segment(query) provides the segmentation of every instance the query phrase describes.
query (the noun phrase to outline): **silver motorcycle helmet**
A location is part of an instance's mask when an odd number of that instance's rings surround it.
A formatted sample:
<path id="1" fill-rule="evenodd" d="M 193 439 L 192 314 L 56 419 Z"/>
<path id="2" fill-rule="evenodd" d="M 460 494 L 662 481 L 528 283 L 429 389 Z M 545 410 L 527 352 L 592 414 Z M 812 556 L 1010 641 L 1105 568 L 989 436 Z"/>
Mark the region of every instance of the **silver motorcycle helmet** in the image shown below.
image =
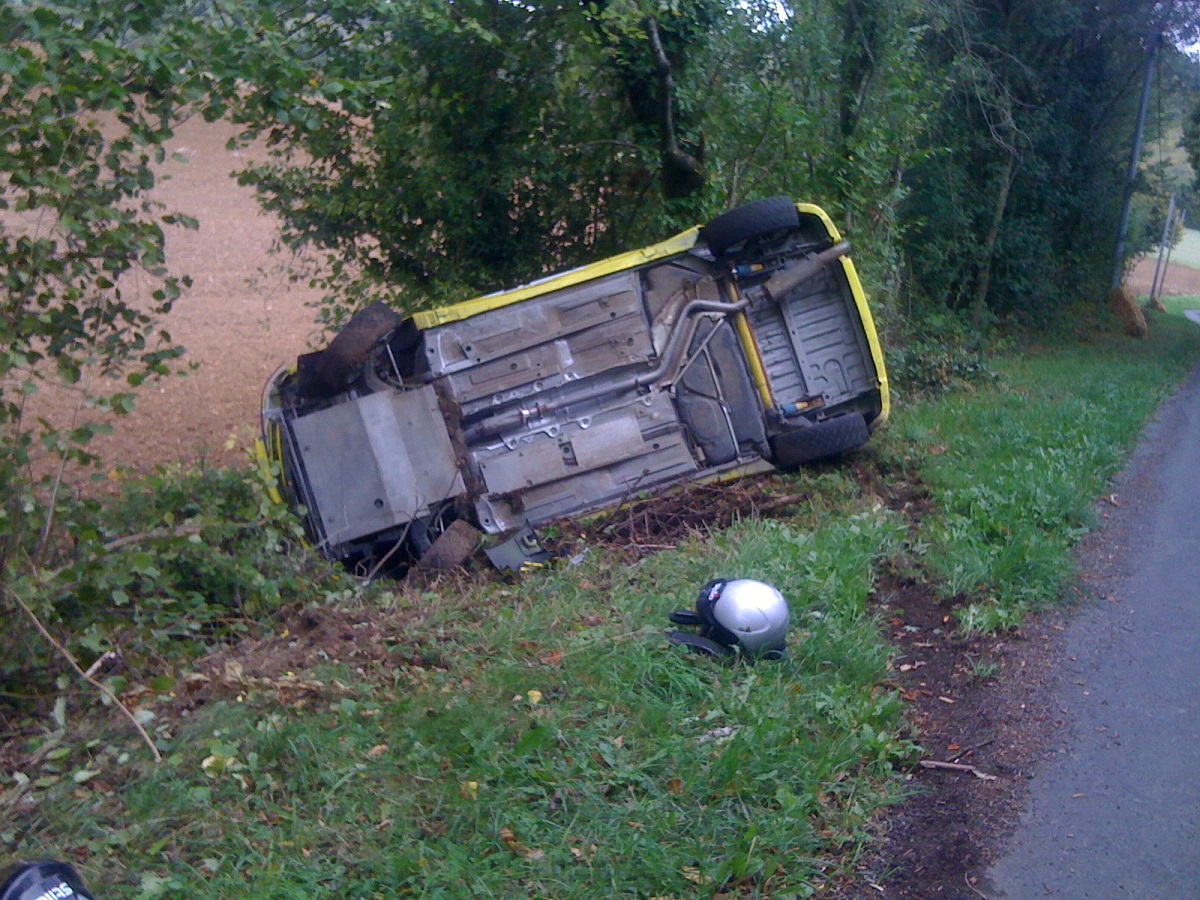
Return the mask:
<path id="1" fill-rule="evenodd" d="M 695 612 L 688 610 L 673 612 L 670 617 L 675 624 L 700 626 L 699 636 L 677 631 L 667 635 L 673 643 L 682 644 L 710 656 L 726 656 L 739 652 L 746 657 L 774 659 L 782 657 L 785 651 L 790 615 L 786 601 L 777 589 L 763 582 L 751 579 L 713 579 L 702 588 L 697 599 Z"/>

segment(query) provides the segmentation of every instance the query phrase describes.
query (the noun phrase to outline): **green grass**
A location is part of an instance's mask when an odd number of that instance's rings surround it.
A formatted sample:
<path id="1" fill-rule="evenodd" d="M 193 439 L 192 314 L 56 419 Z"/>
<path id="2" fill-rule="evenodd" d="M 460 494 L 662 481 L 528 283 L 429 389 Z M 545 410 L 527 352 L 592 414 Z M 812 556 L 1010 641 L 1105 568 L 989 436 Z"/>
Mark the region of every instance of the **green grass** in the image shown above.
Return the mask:
<path id="1" fill-rule="evenodd" d="M 579 562 L 508 579 L 453 579 L 422 589 L 397 587 L 344 597 L 396 622 L 395 661 L 375 669 L 326 664 L 298 675 L 321 684 L 299 693 L 276 681 L 241 682 L 182 719 L 170 714 L 172 685 L 186 684 L 188 669 L 165 645 L 146 649 L 154 674 L 173 664 L 173 675 L 132 694 L 166 759 L 155 766 L 112 710 L 55 706 L 5 797 L 0 839 L 12 856 L 63 856 L 78 863 L 95 894 L 103 898 L 556 897 L 813 896 L 864 852 L 872 814 L 904 792 L 896 768 L 917 751 L 905 737 L 902 702 L 889 683 L 889 649 L 866 602 L 881 565 L 905 566 L 953 601 L 966 631 L 1010 628 L 1027 611 L 1059 600 L 1071 573 L 1071 546 L 1094 523 L 1092 507 L 1156 406 L 1200 356 L 1200 331 L 1176 316 L 1152 316 L 1149 340 L 1100 335 L 1083 344 L 994 360 L 999 379 L 928 402 L 898 405 L 889 428 L 874 438 L 862 462 L 924 487 L 934 507 L 915 524 L 882 507 L 842 467 L 799 472 L 783 488 L 814 498 L 804 513 L 787 521 L 747 520 L 630 566 L 598 547 Z M 786 661 L 728 666 L 672 647 L 664 640 L 668 611 L 692 606 L 699 586 L 716 575 L 754 577 L 773 583 L 788 597 L 794 619 Z M 972 670 L 980 682 L 997 674 L 982 663 Z M 242 651 L 248 671 L 257 651 Z"/>
<path id="2" fill-rule="evenodd" d="M 1164 296 L 1160 298 L 1164 306 L 1169 313 L 1176 315 L 1182 315 L 1184 311 L 1200 309 L 1200 296 L 1192 295 L 1186 295 L 1184 296 Z"/>
<path id="3" fill-rule="evenodd" d="M 626 569 L 597 554 L 573 568 L 543 572 L 513 585 L 479 586 L 466 595 L 384 599 L 433 607 L 420 627 L 438 634 L 445 668 L 399 668 L 385 684 L 342 670 L 319 673 L 326 685 L 337 679 L 347 688 L 302 705 L 289 705 L 267 684 L 208 707 L 164 741 L 167 763 L 157 767 L 118 761 L 116 746 L 72 747 L 58 760 L 62 781 L 36 793 L 43 818 L 28 849 L 90 856 L 87 873 L 97 895 L 278 898 L 331 894 L 346 896 L 515 897 L 690 896 L 728 884 L 775 896 L 806 896 L 825 879 L 824 868 L 862 843 L 869 814 L 898 793 L 890 767 L 914 751 L 900 736 L 901 700 L 878 685 L 886 678 L 888 652 L 864 606 L 877 562 L 900 547 L 904 528 L 893 516 L 860 503 L 851 493 L 835 501 L 840 510 L 813 528 L 757 520 Z M 794 622 L 789 659 L 753 666 L 720 664 L 668 645 L 663 636 L 669 610 L 692 605 L 697 587 L 719 572 L 771 580 L 790 598 Z M 84 793 L 67 775 L 82 768 L 118 785 L 112 796 Z"/>
<path id="4" fill-rule="evenodd" d="M 1001 382 L 972 393 L 962 393 L 905 410 L 888 436 L 888 451 L 905 457 L 931 492 L 937 514 L 924 519 L 916 544 L 922 562 L 944 597 L 966 603 L 959 622 L 968 631 L 1015 627 L 1026 612 L 1057 601 L 1073 572 L 1070 550 L 1080 535 L 1094 526 L 1093 502 L 1119 468 L 1144 424 L 1167 393 L 1197 361 L 1200 336 L 1195 325 L 1174 316 L 1151 316 L 1151 336 L 1143 342 L 1112 336 L 1065 349 L 1024 354 L 995 363 Z"/>

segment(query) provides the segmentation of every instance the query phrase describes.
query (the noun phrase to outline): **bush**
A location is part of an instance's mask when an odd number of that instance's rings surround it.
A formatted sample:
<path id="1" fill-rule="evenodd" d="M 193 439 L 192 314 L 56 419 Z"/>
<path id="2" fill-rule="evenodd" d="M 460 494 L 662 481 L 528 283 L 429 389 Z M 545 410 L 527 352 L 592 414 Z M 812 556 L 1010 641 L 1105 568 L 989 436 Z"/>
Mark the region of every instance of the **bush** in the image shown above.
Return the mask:
<path id="1" fill-rule="evenodd" d="M 932 397 L 950 390 L 993 382 L 998 378 L 985 356 L 985 338 L 971 331 L 963 321 L 951 314 L 932 314 L 909 326 L 907 333 L 893 334 L 887 357 L 889 377 L 901 397 Z"/>
<path id="2" fill-rule="evenodd" d="M 200 466 L 193 468 L 172 467 L 125 484 L 116 498 L 79 502 L 59 510 L 55 566 L 10 582 L 10 589 L 54 629 L 68 633 L 59 639 L 86 665 L 118 641 L 128 646 L 152 639 L 156 656 L 198 653 L 246 629 L 249 620 L 263 617 L 289 601 L 339 586 L 347 576 L 304 549 L 301 525 L 283 505 L 271 499 L 268 480 L 258 472 Z M 30 665 L 41 669 L 48 647 L 35 640 L 23 656 L 10 657 L 0 675 L 10 679 Z"/>

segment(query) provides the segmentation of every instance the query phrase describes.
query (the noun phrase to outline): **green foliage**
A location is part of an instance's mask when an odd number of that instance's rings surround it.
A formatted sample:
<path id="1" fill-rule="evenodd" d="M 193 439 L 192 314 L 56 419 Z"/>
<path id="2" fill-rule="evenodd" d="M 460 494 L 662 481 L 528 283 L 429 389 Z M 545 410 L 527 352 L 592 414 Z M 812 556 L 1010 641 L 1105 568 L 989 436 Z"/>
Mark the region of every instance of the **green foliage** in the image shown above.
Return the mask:
<path id="1" fill-rule="evenodd" d="M 963 389 L 994 382 L 997 377 L 989 358 L 988 335 L 982 335 L 960 317 L 950 313 L 927 313 L 892 331 L 886 349 L 889 379 L 899 397 L 904 401 L 932 397 L 950 390 Z"/>
<path id="2" fill-rule="evenodd" d="M 922 143 L 941 86 L 922 58 L 922 38 L 929 25 L 929 8 L 923 3 L 842 0 L 838 2 L 750 3 L 729 11 L 730 26 L 716 35 L 716 73 L 705 94 L 710 179 L 725 206 L 779 193 L 825 205 L 858 248 L 857 263 L 882 308 L 898 293 L 901 268 L 897 211 L 907 192 L 905 172 L 923 153 Z"/>
<path id="3" fill-rule="evenodd" d="M 918 3 L 799 4 L 782 15 L 778 3 L 613 2 L 560 6 L 407 0 L 402 2 L 320 4 L 321 14 L 289 24 L 288 39 L 313 49 L 307 65 L 293 66 L 281 39 L 270 85 L 249 93 L 238 117 L 269 137 L 279 156 L 242 176 L 285 222 L 285 243 L 316 254 L 322 266 L 320 282 L 330 293 L 324 315 L 335 322 L 368 295 L 411 309 L 507 285 L 657 240 L 747 200 L 778 193 L 824 202 L 877 252 L 864 254 L 870 279 L 882 283 L 893 277 L 899 262 L 890 251 L 902 171 L 912 156 L 934 86 L 922 78 L 918 57 Z M 704 184 L 679 198 L 671 194 L 668 134 L 679 152 L 698 161 Z M 654 19 L 670 69 L 671 97 L 666 99 L 647 31 L 647 17 Z M 844 68 L 847 80 L 829 77 Z"/>
<path id="4" fill-rule="evenodd" d="M 906 248 L 916 294 L 949 307 L 1015 317 L 1038 326 L 1053 324 L 1066 307 L 1107 297 L 1126 169 L 1133 142 L 1139 88 L 1148 57 L 1148 43 L 1163 25 L 1165 13 L 1175 18 L 1164 27 L 1196 24 L 1194 4 L 1176 5 L 1167 12 L 1150 1 L 1088 8 L 1065 1 L 1002 7 L 956 2 L 953 25 L 933 32 L 929 47 L 932 60 L 945 74 L 947 88 L 935 114 L 930 145 L 936 151 L 907 175 L 910 192 L 904 215 Z M 1129 252 L 1135 256 L 1157 241 L 1155 219 L 1160 229 L 1169 188 L 1147 168 L 1137 186 L 1147 197 L 1130 233 Z"/>
<path id="5" fill-rule="evenodd" d="M 11 577 L 8 587 L 57 631 L 65 631 L 62 641 L 85 665 L 103 653 L 131 642 L 153 646 L 160 662 L 205 652 L 297 597 L 340 591 L 345 576 L 321 562 L 303 546 L 303 529 L 283 504 L 271 500 L 268 483 L 258 471 L 172 468 L 122 484 L 119 494 L 102 502 L 78 502 L 61 513 L 59 527 L 72 538 L 56 546 L 46 568 L 32 576 Z M 61 664 L 35 639 L 24 654 L 7 655 L 0 676 L 14 680 L 35 661 L 44 660 L 57 669 Z M 15 612 L 6 615 L 10 632 L 29 634 L 28 623 Z"/>
<path id="6" fill-rule="evenodd" d="M 74 848 L 89 883 L 105 896 L 286 897 L 332 892 L 354 897 L 498 895 L 592 897 L 601 882 L 614 894 L 670 896 L 736 892 L 760 896 L 819 896 L 868 840 L 871 815 L 901 788 L 892 768 L 909 762 L 916 748 L 904 737 L 901 699 L 887 688 L 888 649 L 866 604 L 879 565 L 904 555 L 917 557 L 959 606 L 958 627 L 967 632 L 1017 628 L 1024 614 L 1061 596 L 1072 542 L 1092 521 L 1090 508 L 1156 404 L 1200 356 L 1193 325 L 1153 316 L 1148 342 L 1096 335 L 1086 344 L 994 361 L 1000 384 L 911 405 L 875 441 L 922 478 L 933 508 L 911 523 L 873 504 L 845 470 L 797 472 L 795 487 L 814 497 L 808 511 L 792 522 L 747 519 L 726 531 L 624 567 L 597 548 L 575 564 L 548 567 L 518 580 L 445 580 L 349 606 L 388 633 L 389 651 L 376 667 L 313 662 L 299 677 L 313 688 L 297 699 L 292 678 L 240 678 L 184 719 L 171 719 L 170 679 L 147 682 L 138 713 L 152 723 L 166 762 L 152 769 L 122 739 L 65 725 L 76 710 L 60 703 L 14 779 L 14 795 L 41 813 L 21 834 L 23 851 Z M 291 525 L 272 519 L 258 483 L 204 471 L 133 486 L 103 522 L 130 517 L 120 534 L 195 522 L 205 509 L 234 520 L 210 534 L 247 565 L 225 584 L 253 583 L 249 568 L 268 565 L 269 540 L 289 540 Z M 733 573 L 772 581 L 788 596 L 793 619 L 785 661 L 725 665 L 666 644 L 667 613 L 693 605 L 699 584 Z M 263 574 L 307 599 L 330 595 L 342 583 L 290 575 L 286 557 Z M 255 643 L 254 653 L 232 657 L 251 671 L 256 658 L 284 645 Z M 996 663 L 976 659 L 970 669 L 976 681 L 996 677 Z M 165 576 L 175 564 L 169 545 L 150 562 Z M 231 570 L 203 555 L 187 563 L 214 574 Z M 188 584 L 182 569 L 169 584 Z"/>
<path id="7" fill-rule="evenodd" d="M 168 110 L 182 102 L 172 76 L 172 47 L 149 39 L 147 19 L 137 15 L 120 27 L 147 40 L 136 50 L 121 44 L 95 6 L 83 3 L 70 18 L 48 6 L 32 10 L 6 2 L 0 6 L 0 68 L 5 84 L 0 111 L 0 171 L 5 174 L 0 206 L 7 214 L 0 230 L 0 271 L 5 283 L 5 301 L 0 311 L 0 482 L 3 486 L 3 527 L 0 531 L 0 568 L 8 569 L 16 538 L 26 525 L 30 503 L 27 470 L 38 443 L 70 459 L 86 459 L 86 428 L 71 433 L 29 423 L 23 414 L 26 401 L 46 379 L 75 387 L 93 367 L 103 374 L 129 371 L 130 384 L 162 371 L 173 353 L 147 313 L 166 311 L 180 291 L 180 280 L 165 277 L 162 229 L 149 204 L 137 200 L 154 181 L 153 163 L 162 158 Z M 137 269 L 163 281 L 149 296 L 126 299 L 118 280 Z M 115 386 L 104 403 L 118 412 L 126 408 L 128 395 Z M 146 79 L 139 93 L 131 93 L 125 84 L 135 77 Z M 157 103 L 150 95 L 153 91 L 166 95 Z M 106 134 L 101 117 L 113 123 Z"/>
<path id="8" fill-rule="evenodd" d="M 227 59 L 204 51 L 213 44 L 205 24 L 162 2 L 6 3 L 0 3 L 0 211 L 0 275 L 5 287 L 0 319 L 0 610 L 12 614 L 14 596 L 54 603 L 55 575 L 47 573 L 63 533 L 54 522 L 59 513 L 75 515 L 66 479 L 74 467 L 94 462 L 87 445 L 105 427 L 92 421 L 99 411 L 119 416 L 132 410 L 136 390 L 149 379 L 164 375 L 181 352 L 160 322 L 190 282 L 168 270 L 165 254 L 166 227 L 196 228 L 196 221 L 164 209 L 148 198 L 176 122 L 202 108 L 215 108 L 237 87 L 234 79 L 220 77 Z M 65 422 L 43 419 L 31 411 L 34 396 L 50 384 L 79 399 Z M 144 555 L 131 559 L 132 578 L 153 578 L 154 563 Z M 53 617 L 53 607 L 38 610 Z"/>
<path id="9" fill-rule="evenodd" d="M 115 897 L 185 892 L 195 897 L 268 896 L 334 892 L 352 897 L 480 894 L 593 898 L 598 883 L 614 894 L 684 896 L 734 888 L 776 896 L 809 895 L 830 878 L 830 857 L 864 842 L 871 813 L 895 795 L 892 766 L 910 759 L 914 749 L 901 735 L 901 702 L 894 692 L 882 689 L 888 653 L 864 604 L 877 562 L 903 539 L 902 525 L 882 511 L 857 509 L 810 529 L 751 520 L 710 542 L 698 542 L 625 569 L 594 551 L 581 565 L 543 571 L 516 584 L 448 585 L 394 597 L 397 616 L 408 623 L 404 642 L 437 641 L 449 662 L 437 666 L 397 663 L 375 674 L 335 666 L 304 675 L 342 686 L 288 705 L 268 679 L 240 687 L 238 701 L 215 701 L 161 740 L 166 764 L 146 770 L 104 741 L 90 751 L 65 740 L 55 764 L 64 777 L 31 789 L 46 816 L 37 827 L 37 843 L 86 847 L 95 861 L 83 866 L 94 891 Z M 663 639 L 669 610 L 693 604 L 698 586 L 720 571 L 774 579 L 793 600 L 792 655 L 780 662 L 730 666 L 671 646 Z M 116 790 L 89 803 L 87 816 L 71 813 L 71 777 L 85 762 Z"/>
<path id="10" fill-rule="evenodd" d="M 288 246 L 313 253 L 331 322 L 372 296 L 413 309 L 503 286 L 651 241 L 753 198 L 782 193 L 825 204 L 858 244 L 863 271 L 883 307 L 906 289 L 943 307 L 1004 314 L 1045 325 L 1068 303 L 1106 293 L 1113 230 L 1136 98 L 1130 86 L 1145 58 L 1143 38 L 1160 9 L 1151 3 L 1083 9 L 1066 2 L 993 9 L 958 0 L 947 7 L 862 0 L 816 3 L 623 0 L 549 8 L 536 5 L 408 1 L 322 4 L 319 15 L 274 19 L 270 2 L 240 6 L 241 18 L 266 37 L 254 67 L 271 76 L 247 91 L 238 114 L 279 151 L 275 162 L 244 173 L 269 208 L 283 216 Z M 1168 183 L 1147 168 L 1134 224 L 1133 252 L 1149 247 Z M 670 199 L 667 139 L 698 163 L 704 184 L 679 199 Z M 671 76 L 668 99 L 646 29 L 649 17 L 657 23 Z M 1167 28 L 1194 27 L 1192 4 L 1173 6 Z M 1182 69 L 1169 90 L 1187 90 Z"/>
<path id="11" fill-rule="evenodd" d="M 342 305 L 374 292 L 411 308 L 505 285 L 661 235 L 661 210 L 653 185 L 659 152 L 657 132 L 628 110 L 640 102 L 653 107 L 653 67 L 637 9 L 626 3 L 550 10 L 474 0 L 449 6 L 435 0 L 406 0 L 400 3 L 320 3 L 319 14 L 287 23 L 287 33 L 312 47 L 314 58 L 299 66 L 282 39 L 272 63 L 277 76 L 249 97 L 237 116 L 263 132 L 280 152 L 277 162 L 245 172 L 243 179 L 257 188 L 267 207 L 283 216 L 288 245 L 318 250 L 329 267 L 322 280 Z M 661 21 L 667 46 L 681 51 L 680 32 L 697 33 L 692 21 L 707 5 L 691 1 Z M 678 76 L 685 66 L 680 52 L 673 53 Z"/>
<path id="12" fill-rule="evenodd" d="M 1200 102 L 1191 110 L 1185 122 L 1180 143 L 1186 152 L 1197 182 L 1193 185 L 1193 190 L 1200 190 Z"/>

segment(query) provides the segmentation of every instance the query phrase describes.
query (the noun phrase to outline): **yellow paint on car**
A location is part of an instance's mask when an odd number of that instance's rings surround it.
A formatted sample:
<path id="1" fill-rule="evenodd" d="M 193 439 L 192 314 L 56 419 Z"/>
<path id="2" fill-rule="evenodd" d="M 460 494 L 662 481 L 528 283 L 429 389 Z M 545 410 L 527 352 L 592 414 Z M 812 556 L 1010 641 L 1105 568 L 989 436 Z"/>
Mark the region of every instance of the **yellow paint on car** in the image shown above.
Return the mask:
<path id="1" fill-rule="evenodd" d="M 862 323 L 878 379 L 881 402 L 881 412 L 873 425 L 883 425 L 887 421 L 890 411 L 890 389 L 882 350 L 869 306 L 855 268 L 851 259 L 843 257 L 840 261 L 845 271 Z"/>
<path id="2" fill-rule="evenodd" d="M 620 254 L 601 261 L 540 280 L 512 290 L 491 294 L 445 307 L 416 313 L 412 318 L 415 325 L 423 331 L 436 326 L 465 319 L 538 296 L 612 274 L 624 271 L 690 250 L 695 245 L 699 235 L 699 227 L 694 227 L 669 239 L 646 248 Z"/>
<path id="3" fill-rule="evenodd" d="M 890 411 L 890 391 L 882 349 L 865 294 L 852 260 L 848 257 L 842 257 L 840 261 L 847 278 L 855 304 L 861 319 L 879 384 L 881 399 L 881 413 L 872 425 L 882 425 L 887 421 Z M 823 224 L 832 241 L 836 243 L 842 240 L 841 235 L 831 219 L 823 209 L 811 203 L 798 203 L 797 208 L 801 214 L 807 214 L 817 217 Z"/>

